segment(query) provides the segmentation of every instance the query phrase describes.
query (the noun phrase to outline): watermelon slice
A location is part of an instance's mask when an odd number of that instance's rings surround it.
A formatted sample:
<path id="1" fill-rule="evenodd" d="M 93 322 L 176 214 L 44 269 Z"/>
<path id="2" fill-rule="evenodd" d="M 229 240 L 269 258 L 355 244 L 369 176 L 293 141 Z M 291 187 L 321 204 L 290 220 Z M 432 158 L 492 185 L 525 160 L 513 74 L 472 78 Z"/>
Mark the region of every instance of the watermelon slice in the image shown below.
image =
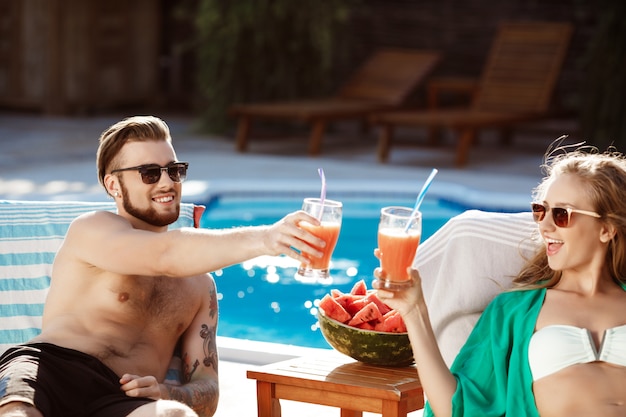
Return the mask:
<path id="1" fill-rule="evenodd" d="M 349 326 L 355 326 L 361 323 L 368 322 L 380 319 L 382 316 L 375 302 L 371 302 L 364 306 L 360 311 L 356 313 L 348 323 Z"/>
<path id="2" fill-rule="evenodd" d="M 350 294 L 344 294 L 334 299 L 347 310 L 351 315 L 355 313 L 357 311 L 351 312 L 349 310 L 349 306 L 355 302 L 356 301 L 363 299 L 363 296 Z"/>
<path id="3" fill-rule="evenodd" d="M 401 315 L 384 303 L 377 295 L 375 290 L 368 290 L 364 280 L 359 280 L 352 288 L 348 294 L 336 289 L 331 289 L 330 293 L 325 295 L 319 305 L 320 309 L 324 311 L 328 317 L 350 326 L 365 330 L 373 330 L 388 333 L 406 333 L 406 327 Z"/>
<path id="4" fill-rule="evenodd" d="M 384 315 L 393 310 L 379 299 L 375 292 L 371 291 L 372 292 L 368 292 L 364 299 L 368 300 L 370 302 L 375 302 L 378 308 L 382 315 Z"/>
<path id="5" fill-rule="evenodd" d="M 356 295 L 361 295 L 365 296 L 367 293 L 367 287 L 364 280 L 361 280 L 354 284 L 354 285 L 350 292 L 351 294 Z"/>
<path id="6" fill-rule="evenodd" d="M 355 297 L 351 300 L 344 306 L 347 312 L 352 316 L 356 314 L 372 301 L 369 300 L 363 296 L 352 296 Z"/>
<path id="7" fill-rule="evenodd" d="M 324 311 L 326 315 L 342 323 L 346 323 L 351 319 L 351 315 L 330 295 L 326 294 L 320 302 L 319 307 Z"/>
<path id="8" fill-rule="evenodd" d="M 384 332 L 403 333 L 407 331 L 406 326 L 401 315 L 397 311 L 393 310 L 386 314 L 381 318 L 379 323 L 376 324 L 374 330 Z"/>
<path id="9" fill-rule="evenodd" d="M 343 295 L 344 295 L 340 290 L 336 289 L 331 289 L 330 294 L 335 298 L 337 298 Z"/>
<path id="10" fill-rule="evenodd" d="M 364 322 L 354 326 L 357 328 L 365 330 L 375 330 L 375 326 L 370 323 L 372 322 Z"/>

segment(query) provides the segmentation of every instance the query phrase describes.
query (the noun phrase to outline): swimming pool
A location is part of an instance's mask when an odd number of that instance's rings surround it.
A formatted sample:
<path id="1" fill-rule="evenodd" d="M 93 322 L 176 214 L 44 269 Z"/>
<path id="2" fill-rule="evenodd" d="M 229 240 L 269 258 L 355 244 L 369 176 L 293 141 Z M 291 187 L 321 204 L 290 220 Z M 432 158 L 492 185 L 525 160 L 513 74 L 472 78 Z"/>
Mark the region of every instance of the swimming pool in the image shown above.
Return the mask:
<path id="1" fill-rule="evenodd" d="M 372 272 L 379 262 L 372 254 L 377 245 L 376 237 L 379 214 L 382 207 L 392 205 L 413 206 L 415 200 L 406 196 L 366 196 L 352 195 L 336 196 L 328 195 L 328 198 L 343 201 L 343 221 L 338 241 L 331 263 L 331 279 L 323 282 L 302 282 L 293 278 L 299 263 L 287 257 L 262 257 L 215 272 L 220 312 L 218 330 L 218 336 L 318 348 L 330 348 L 318 329 L 316 303 L 334 287 L 347 293 L 357 281 L 363 279 L 370 288 L 373 277 Z M 302 196 L 217 195 L 205 204 L 207 209 L 201 220 L 201 226 L 209 228 L 225 228 L 273 223 L 288 213 L 300 209 L 302 202 Z M 422 241 L 431 235 L 450 218 L 462 212 L 464 208 L 454 204 L 427 198 L 422 205 L 423 219 L 423 230 Z"/>

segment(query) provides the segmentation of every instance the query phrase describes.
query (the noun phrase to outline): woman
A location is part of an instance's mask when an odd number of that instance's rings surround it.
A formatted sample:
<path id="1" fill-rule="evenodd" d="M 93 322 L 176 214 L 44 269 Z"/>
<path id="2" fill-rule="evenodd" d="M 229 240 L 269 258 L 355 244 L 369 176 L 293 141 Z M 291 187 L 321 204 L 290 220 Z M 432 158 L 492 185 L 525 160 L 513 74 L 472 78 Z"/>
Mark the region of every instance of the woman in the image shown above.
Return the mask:
<path id="1" fill-rule="evenodd" d="M 402 314 L 408 329 L 418 371 L 428 400 L 425 415 L 512 416 L 626 416 L 626 241 L 626 159 L 622 154 L 589 152 L 580 149 L 553 157 L 546 166 L 547 175 L 534 192 L 533 214 L 543 244 L 540 252 L 530 261 L 515 280 L 515 290 L 502 293 L 489 304 L 449 370 L 442 358 L 432 330 L 418 272 L 412 269 L 413 286 L 401 292 L 378 290 L 379 297 Z"/>

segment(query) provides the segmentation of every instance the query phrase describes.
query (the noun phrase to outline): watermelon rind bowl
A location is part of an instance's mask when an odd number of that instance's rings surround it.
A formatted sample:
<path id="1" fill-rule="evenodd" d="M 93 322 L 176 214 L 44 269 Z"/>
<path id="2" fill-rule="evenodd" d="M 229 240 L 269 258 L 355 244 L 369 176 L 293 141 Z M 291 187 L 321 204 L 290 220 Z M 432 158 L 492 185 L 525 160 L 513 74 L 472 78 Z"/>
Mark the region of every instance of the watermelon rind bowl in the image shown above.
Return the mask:
<path id="1" fill-rule="evenodd" d="M 336 350 L 361 362 L 376 365 L 396 367 L 410 366 L 414 362 L 413 353 L 407 333 L 396 333 L 367 330 L 349 326 L 327 316 L 322 308 L 318 308 L 318 320 L 322 334 L 328 343 Z"/>

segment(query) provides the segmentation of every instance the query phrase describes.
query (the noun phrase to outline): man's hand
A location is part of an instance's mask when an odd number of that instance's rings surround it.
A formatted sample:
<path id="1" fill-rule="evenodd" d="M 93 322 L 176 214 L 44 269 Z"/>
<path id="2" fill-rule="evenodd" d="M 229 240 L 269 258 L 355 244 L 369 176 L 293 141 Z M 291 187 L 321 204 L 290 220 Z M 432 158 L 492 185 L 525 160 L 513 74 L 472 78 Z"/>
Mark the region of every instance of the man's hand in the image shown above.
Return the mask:
<path id="1" fill-rule="evenodd" d="M 143 397 L 157 400 L 162 398 L 160 386 L 157 380 L 154 376 L 140 376 L 128 374 L 125 374 L 120 378 L 121 390 L 125 392 L 128 397 Z"/>
<path id="2" fill-rule="evenodd" d="M 317 248 L 323 248 L 325 245 L 325 241 L 317 237 L 299 226 L 300 222 L 305 221 L 314 225 L 319 225 L 319 220 L 301 210 L 296 212 L 289 214 L 268 228 L 264 240 L 264 244 L 267 249 L 268 254 L 275 256 L 281 254 L 291 257 L 301 262 L 307 263 L 310 261 L 301 253 L 305 253 L 313 257 L 319 257 L 324 254 Z"/>

